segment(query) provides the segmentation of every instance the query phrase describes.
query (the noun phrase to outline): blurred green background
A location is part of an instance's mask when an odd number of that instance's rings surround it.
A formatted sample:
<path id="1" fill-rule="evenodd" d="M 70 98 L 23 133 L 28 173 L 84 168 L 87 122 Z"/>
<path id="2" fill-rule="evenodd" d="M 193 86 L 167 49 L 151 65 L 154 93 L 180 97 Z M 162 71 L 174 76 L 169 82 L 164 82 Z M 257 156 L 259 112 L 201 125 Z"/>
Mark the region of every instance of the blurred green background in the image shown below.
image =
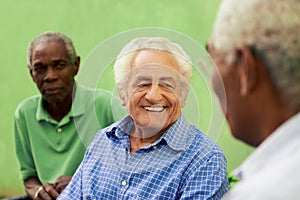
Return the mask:
<path id="1" fill-rule="evenodd" d="M 24 194 L 24 190 L 18 174 L 18 166 L 14 150 L 13 135 L 13 113 L 18 104 L 24 99 L 38 92 L 30 77 L 26 64 L 26 48 L 29 41 L 39 34 L 46 31 L 59 31 L 71 36 L 82 62 L 97 45 L 112 36 L 131 29 L 147 27 L 159 27 L 171 29 L 183 33 L 203 46 L 210 35 L 217 9 L 221 0 L 109 0 L 40 0 L 1 0 L 0 13 L 0 43 L 1 47 L 0 72 L 0 88 L 2 92 L 0 96 L 0 190 L 0 197 L 20 194 Z M 237 141 L 231 137 L 226 123 L 221 135 L 217 142 L 223 150 L 228 160 L 228 172 L 240 164 L 243 160 L 253 149 Z M 112 87 L 107 84 L 101 84 L 101 87 Z M 101 81 L 105 82 L 105 78 Z"/>

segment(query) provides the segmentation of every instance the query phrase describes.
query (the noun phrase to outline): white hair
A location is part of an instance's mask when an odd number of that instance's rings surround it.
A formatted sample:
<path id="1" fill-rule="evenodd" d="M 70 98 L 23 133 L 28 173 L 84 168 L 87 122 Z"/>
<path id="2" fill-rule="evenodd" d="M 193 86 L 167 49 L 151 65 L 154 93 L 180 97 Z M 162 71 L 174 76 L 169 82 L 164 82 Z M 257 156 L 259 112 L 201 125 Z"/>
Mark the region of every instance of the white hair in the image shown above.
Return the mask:
<path id="1" fill-rule="evenodd" d="M 172 42 L 165 38 L 155 37 L 141 37 L 132 40 L 123 47 L 117 58 L 115 62 L 114 69 L 115 81 L 119 88 L 122 88 L 124 85 L 124 81 L 126 81 L 126 75 L 130 68 L 133 60 L 136 54 L 135 53 L 141 50 L 152 50 L 165 51 L 173 55 L 174 55 L 179 67 L 179 71 L 190 84 L 192 73 L 192 63 L 189 57 L 183 49 L 177 44 Z"/>
<path id="2" fill-rule="evenodd" d="M 235 49 L 243 44 L 253 50 L 262 60 L 270 73 L 271 78 L 282 98 L 290 99 L 295 106 L 299 107 L 300 97 L 300 20 L 300 0 L 249 0 L 245 1 L 227 0 L 223 0 L 215 24 L 211 41 L 217 51 L 223 54 L 228 64 L 232 64 L 236 60 Z"/>

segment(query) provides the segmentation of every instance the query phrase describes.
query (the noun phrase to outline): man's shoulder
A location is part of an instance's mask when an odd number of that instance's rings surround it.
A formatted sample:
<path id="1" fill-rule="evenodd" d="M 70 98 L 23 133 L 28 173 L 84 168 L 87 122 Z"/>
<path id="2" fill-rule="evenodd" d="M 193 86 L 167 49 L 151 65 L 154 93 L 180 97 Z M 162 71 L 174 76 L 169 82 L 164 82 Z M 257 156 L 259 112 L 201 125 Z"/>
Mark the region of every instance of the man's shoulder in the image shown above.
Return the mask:
<path id="1" fill-rule="evenodd" d="M 91 102 L 99 109 L 109 109 L 107 110 L 113 109 L 119 112 L 120 113 L 113 113 L 121 116 L 116 117 L 118 118 L 116 119 L 120 119 L 127 113 L 124 113 L 124 108 L 121 104 L 121 102 L 118 96 L 112 92 L 104 89 L 98 88 L 93 88 L 85 87 L 85 89 L 84 89 L 86 93 L 85 98 L 88 97 L 90 102 Z"/>
<path id="2" fill-rule="evenodd" d="M 268 166 L 262 169 L 257 167 L 256 173 L 249 174 L 246 179 L 244 179 L 235 185 L 234 186 L 228 195 L 228 199 L 246 199 L 244 200 L 253 199 L 299 199 L 300 194 L 299 185 L 300 174 L 299 171 L 300 160 L 299 151 L 282 160 L 277 160 L 277 164 L 269 163 Z"/>
<path id="3" fill-rule="evenodd" d="M 102 98 L 109 99 L 113 98 L 114 94 L 113 96 L 113 93 L 107 90 L 99 88 L 96 88 L 95 91 L 95 97 L 98 98 Z"/>
<path id="4" fill-rule="evenodd" d="M 94 100 L 103 99 L 111 99 L 113 95 L 112 92 L 109 91 L 104 89 L 98 88 L 93 88 L 82 85 L 79 85 L 81 91 L 82 91 L 81 93 L 82 95 L 90 97 L 94 97 L 96 99 Z"/>
<path id="5" fill-rule="evenodd" d="M 28 111 L 34 109 L 34 111 L 37 107 L 41 97 L 38 93 L 37 95 L 32 96 L 27 98 L 20 102 L 16 109 L 16 113 L 18 111 Z"/>
<path id="6" fill-rule="evenodd" d="M 104 146 L 108 145 L 109 138 L 107 134 L 111 134 L 109 133 L 114 132 L 117 127 L 118 127 L 119 121 L 116 122 L 106 127 L 99 130 L 94 137 L 93 140 L 89 146 L 89 150 L 93 152 L 95 152 L 105 150 Z"/>
<path id="7" fill-rule="evenodd" d="M 167 137 L 166 139 L 173 142 L 175 146 L 181 146 L 181 148 L 187 148 L 196 153 L 202 152 L 202 156 L 204 154 L 216 152 L 221 152 L 220 148 L 209 136 L 202 132 L 199 128 L 192 124 L 191 124 L 187 121 L 186 120 L 184 116 L 182 115 L 169 130 L 168 133 L 172 133 L 165 136 Z M 175 140 L 174 138 L 175 135 Z"/>
<path id="8" fill-rule="evenodd" d="M 190 129 L 194 132 L 194 136 L 192 140 L 191 147 L 195 149 L 196 151 L 201 152 L 202 155 L 206 154 L 211 156 L 215 154 L 219 154 L 223 155 L 223 153 L 221 149 L 216 142 L 212 140 L 209 136 L 204 133 L 199 129 L 196 127 L 192 125 Z"/>

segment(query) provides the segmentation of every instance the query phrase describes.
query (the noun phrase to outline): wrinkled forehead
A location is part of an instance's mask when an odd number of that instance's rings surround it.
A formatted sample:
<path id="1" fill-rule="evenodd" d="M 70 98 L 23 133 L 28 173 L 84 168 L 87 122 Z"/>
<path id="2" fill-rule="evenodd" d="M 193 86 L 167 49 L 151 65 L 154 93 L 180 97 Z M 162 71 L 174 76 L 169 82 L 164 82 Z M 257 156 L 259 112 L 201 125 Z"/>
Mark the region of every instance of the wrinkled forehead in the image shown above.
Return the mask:
<path id="1" fill-rule="evenodd" d="M 179 68 L 178 63 L 174 55 L 166 51 L 145 49 L 147 50 L 141 50 L 137 51 L 133 57 L 131 64 L 131 68 L 143 66 L 152 65 L 163 66 L 167 66 L 178 70 Z"/>
<path id="2" fill-rule="evenodd" d="M 168 66 L 160 65 L 146 65 L 142 66 L 138 66 L 132 67 L 130 71 L 127 73 L 131 76 L 131 80 L 133 78 L 137 79 L 137 78 L 141 79 L 156 80 L 172 80 L 170 79 L 176 80 L 180 80 L 181 75 L 178 70 Z"/>
<path id="3" fill-rule="evenodd" d="M 69 58 L 68 52 L 66 48 L 65 44 L 57 42 L 47 42 L 45 43 L 39 43 L 35 45 L 32 49 L 32 59 L 47 56 L 53 56 L 57 57 L 58 56 L 62 57 Z"/>
<path id="4" fill-rule="evenodd" d="M 133 74 L 137 76 L 145 76 L 155 78 L 166 77 L 173 77 L 174 79 L 178 79 L 179 73 L 179 68 L 178 63 L 174 55 L 166 51 L 155 50 L 151 50 L 147 49 L 145 50 L 141 50 L 137 51 L 132 60 L 131 64 L 129 68 L 130 74 Z"/>

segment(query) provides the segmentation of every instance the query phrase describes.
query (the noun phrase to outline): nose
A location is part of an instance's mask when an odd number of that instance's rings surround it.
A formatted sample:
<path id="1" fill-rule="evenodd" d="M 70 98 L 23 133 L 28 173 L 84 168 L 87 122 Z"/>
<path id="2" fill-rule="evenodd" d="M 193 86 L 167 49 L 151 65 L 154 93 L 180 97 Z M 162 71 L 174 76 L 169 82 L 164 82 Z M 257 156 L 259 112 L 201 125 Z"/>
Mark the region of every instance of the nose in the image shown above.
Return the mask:
<path id="1" fill-rule="evenodd" d="M 162 98 L 162 92 L 158 85 L 152 85 L 147 92 L 145 96 L 145 98 L 151 102 L 155 102 L 153 103 L 160 101 Z"/>
<path id="2" fill-rule="evenodd" d="M 45 81 L 49 82 L 53 81 L 57 79 L 57 75 L 55 71 L 55 69 L 53 69 L 50 67 L 49 67 L 46 72 L 44 79 Z"/>

